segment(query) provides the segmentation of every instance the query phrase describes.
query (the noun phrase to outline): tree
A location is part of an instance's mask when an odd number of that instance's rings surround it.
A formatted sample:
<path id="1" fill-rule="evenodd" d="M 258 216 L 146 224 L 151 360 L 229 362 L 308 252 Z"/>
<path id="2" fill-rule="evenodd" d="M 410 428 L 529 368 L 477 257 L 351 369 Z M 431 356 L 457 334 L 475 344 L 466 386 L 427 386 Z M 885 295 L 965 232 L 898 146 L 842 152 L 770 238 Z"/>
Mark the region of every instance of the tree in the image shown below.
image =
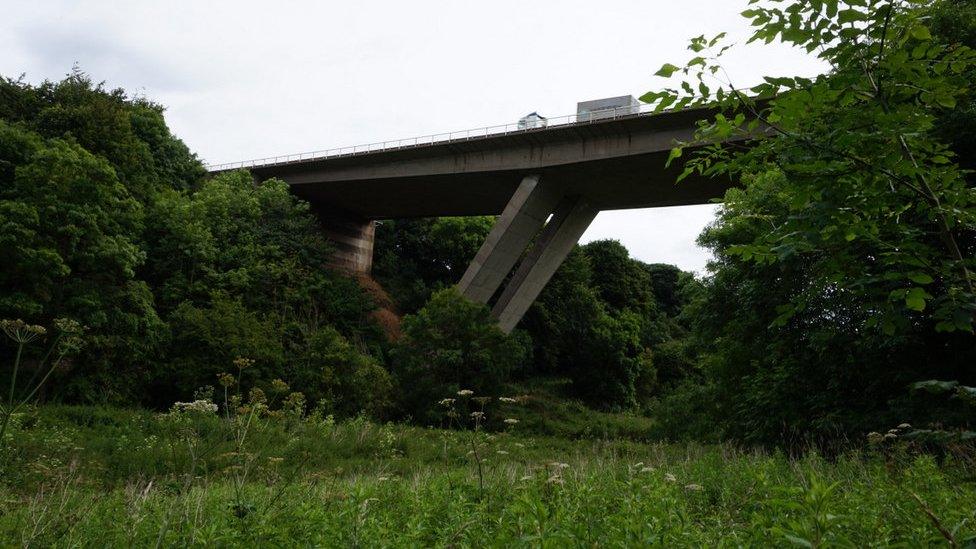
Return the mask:
<path id="1" fill-rule="evenodd" d="M 450 217 L 423 219 L 389 220 L 381 222 L 377 228 L 373 276 L 394 296 L 400 309 L 405 312 L 414 312 L 426 303 L 432 292 L 458 283 L 490 231 L 494 221 L 493 217 Z"/>
<path id="2" fill-rule="evenodd" d="M 161 327 L 148 286 L 135 275 L 146 256 L 137 243 L 144 210 L 117 178 L 111 164 L 75 144 L 54 138 L 46 140 L 35 134 L 0 121 L 0 162 L 4 167 L 0 182 L 0 278 L 0 316 L 47 322 L 60 317 L 73 318 L 87 327 L 90 353 L 78 359 L 61 379 L 62 391 L 89 398 L 122 391 L 138 372 L 129 366 L 152 348 Z"/>
<path id="3" fill-rule="evenodd" d="M 670 160 L 681 161 L 690 150 L 683 172 L 737 178 L 745 189 L 729 191 L 717 223 L 700 237 L 716 254 L 713 273 L 696 305 L 696 339 L 703 350 L 704 383 L 719 406 L 712 410 L 728 435 L 749 441 L 785 444 L 832 441 L 912 418 L 934 419 L 906 403 L 909 382 L 945 375 L 971 379 L 976 350 L 972 334 L 976 304 L 972 284 L 976 195 L 961 171 L 953 149 L 939 139 L 939 127 L 961 105 L 971 101 L 971 79 L 976 58 L 968 47 L 933 36 L 926 23 L 933 8 L 928 1 L 811 1 L 755 2 L 743 13 L 757 29 L 752 40 L 779 40 L 815 52 L 831 69 L 817 78 L 769 77 L 748 96 L 726 79 L 713 89 L 713 77 L 725 74 L 721 71 L 722 37 L 693 39 L 690 47 L 696 55 L 683 69 L 667 64 L 658 74 L 689 76 L 679 88 L 645 95 L 660 106 L 711 105 L 715 116 L 700 123 L 696 141 L 676 146 Z"/>
<path id="4" fill-rule="evenodd" d="M 685 164 L 685 173 L 741 176 L 775 169 L 783 173 L 790 187 L 789 216 L 751 243 L 738 245 L 729 251 L 757 263 L 768 263 L 798 254 L 817 258 L 809 264 L 821 283 L 783 305 L 777 322 L 786 322 L 819 292 L 854 291 L 869 297 L 873 313 L 865 319 L 865 328 L 878 327 L 889 335 L 918 321 L 933 321 L 938 331 L 973 331 L 976 297 L 972 281 L 976 191 L 966 183 L 949 147 L 937 140 L 932 132 L 939 117 L 969 95 L 976 54 L 965 45 L 937 43 L 924 23 L 928 2 L 875 0 L 844 2 L 797 1 L 788 4 L 752 1 L 756 7 L 742 12 L 757 28 L 752 40 L 779 40 L 814 52 L 831 67 L 829 73 L 813 79 L 798 77 L 770 77 L 750 91 L 765 100 L 759 101 L 738 91 L 731 81 L 712 92 L 704 80 L 722 69 L 718 61 L 725 48 L 709 59 L 703 52 L 721 44 L 721 38 L 693 40 L 690 48 L 699 54 L 681 71 L 699 82 L 698 92 L 686 81 L 682 91 L 668 90 L 643 96 L 661 105 L 713 104 L 723 112 L 701 125 L 697 137 L 703 148 Z M 730 138 L 750 139 L 747 151 L 721 145 Z M 679 69 L 668 64 L 658 73 L 669 76 Z M 672 159 L 681 157 L 684 145 L 673 150 Z"/>
<path id="5" fill-rule="evenodd" d="M 393 367 L 401 389 L 400 398 L 403 409 L 417 421 L 428 423 L 438 420 L 437 401 L 453 396 L 461 389 L 471 390 L 479 396 L 496 396 L 513 371 L 525 363 L 527 346 L 518 337 L 504 334 L 491 318 L 487 306 L 469 301 L 451 287 L 435 292 L 428 303 L 414 315 L 405 316 L 403 323 L 404 337 L 393 350 Z"/>

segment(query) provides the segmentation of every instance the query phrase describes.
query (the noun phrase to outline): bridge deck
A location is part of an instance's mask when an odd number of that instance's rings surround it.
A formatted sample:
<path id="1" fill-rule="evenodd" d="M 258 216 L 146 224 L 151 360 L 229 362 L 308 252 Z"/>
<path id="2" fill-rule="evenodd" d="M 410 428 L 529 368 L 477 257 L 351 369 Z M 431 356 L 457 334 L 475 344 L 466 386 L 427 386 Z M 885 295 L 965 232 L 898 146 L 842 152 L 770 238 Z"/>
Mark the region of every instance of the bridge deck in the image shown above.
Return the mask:
<path id="1" fill-rule="evenodd" d="M 704 109 L 659 113 L 645 113 L 438 142 L 409 144 L 381 150 L 315 158 L 283 160 L 249 168 L 259 180 L 275 177 L 288 181 L 295 193 L 322 208 L 344 211 L 370 219 L 460 215 L 499 214 L 524 176 L 534 173 L 561 186 L 564 194 L 586 196 L 598 209 L 619 209 L 706 203 L 721 196 L 729 185 L 725 181 L 688 179 L 677 185 L 674 181 L 680 165 L 665 171 L 664 163 L 675 140 L 691 139 L 696 121 L 709 115 Z"/>

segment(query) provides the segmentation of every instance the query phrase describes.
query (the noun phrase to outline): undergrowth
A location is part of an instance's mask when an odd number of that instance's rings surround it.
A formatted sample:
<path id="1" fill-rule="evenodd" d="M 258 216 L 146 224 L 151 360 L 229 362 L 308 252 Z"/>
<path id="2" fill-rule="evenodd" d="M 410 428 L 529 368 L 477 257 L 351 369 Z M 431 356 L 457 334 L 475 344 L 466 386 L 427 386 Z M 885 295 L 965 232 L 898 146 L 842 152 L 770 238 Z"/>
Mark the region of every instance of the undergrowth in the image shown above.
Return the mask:
<path id="1" fill-rule="evenodd" d="M 523 434 L 522 419 L 503 432 L 478 432 L 479 469 L 472 468 L 471 431 L 430 429 L 357 420 L 337 422 L 326 416 L 260 415 L 243 436 L 234 420 L 193 406 L 166 414 L 99 407 L 46 406 L 24 411 L 13 419 L 0 489 L 0 538 L 4 545 L 39 546 L 295 546 L 468 546 L 695 545 L 768 546 L 965 545 L 975 533 L 973 500 L 976 493 L 971 465 L 961 459 L 903 452 L 849 454 L 830 461 L 811 453 L 801 459 L 719 445 L 647 443 L 598 437 L 574 439 Z"/>

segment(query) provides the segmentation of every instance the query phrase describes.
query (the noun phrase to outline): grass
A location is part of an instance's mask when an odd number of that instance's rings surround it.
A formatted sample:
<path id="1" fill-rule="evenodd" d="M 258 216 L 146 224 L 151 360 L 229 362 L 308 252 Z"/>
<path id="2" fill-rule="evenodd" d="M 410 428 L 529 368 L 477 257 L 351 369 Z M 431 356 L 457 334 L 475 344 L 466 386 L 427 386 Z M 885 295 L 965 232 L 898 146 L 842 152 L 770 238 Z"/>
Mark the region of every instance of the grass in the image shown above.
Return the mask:
<path id="1" fill-rule="evenodd" d="M 801 459 L 719 445 L 650 443 L 624 439 L 556 437 L 522 434 L 522 422 L 509 432 L 489 434 L 377 424 L 361 419 L 336 423 L 327 418 L 262 418 L 249 425 L 243 445 L 236 421 L 196 412 L 171 415 L 113 408 L 46 406 L 18 416 L 11 431 L 0 484 L 0 540 L 4 546 L 490 546 L 782 546 L 792 544 L 816 546 L 948 545 L 951 537 L 959 546 L 976 533 L 972 466 L 963 460 L 897 452 L 872 455 L 851 454 L 832 461 L 811 454 Z M 484 490 L 480 489 L 470 451 L 473 442 L 484 459 Z"/>

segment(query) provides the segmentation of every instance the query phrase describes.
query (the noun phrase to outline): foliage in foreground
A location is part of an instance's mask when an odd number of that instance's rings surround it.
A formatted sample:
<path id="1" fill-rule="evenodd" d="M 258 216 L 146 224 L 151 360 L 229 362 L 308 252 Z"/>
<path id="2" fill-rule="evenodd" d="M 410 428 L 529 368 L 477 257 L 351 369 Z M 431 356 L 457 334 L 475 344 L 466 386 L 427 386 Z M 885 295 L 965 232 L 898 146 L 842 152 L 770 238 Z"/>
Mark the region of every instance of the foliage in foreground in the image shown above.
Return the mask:
<path id="1" fill-rule="evenodd" d="M 932 378 L 974 384 L 976 300 L 976 191 L 967 154 L 976 134 L 962 121 L 971 120 L 974 97 L 976 8 L 971 0 L 752 1 L 743 14 L 756 30 L 751 40 L 778 41 L 816 54 L 830 69 L 815 78 L 769 76 L 746 94 L 722 72 L 723 36 L 691 40 L 692 59 L 683 67 L 665 65 L 658 75 L 681 77 L 676 88 L 646 95 L 660 107 L 710 104 L 713 116 L 701 123 L 695 141 L 675 147 L 670 159 L 684 162 L 684 172 L 735 178 L 744 188 L 730 191 L 717 221 L 699 238 L 716 256 L 702 299 L 689 313 L 696 321 L 695 340 L 701 352 L 700 377 L 667 398 L 661 411 L 677 433 L 699 412 L 710 413 L 721 435 L 763 444 L 832 444 L 894 422 L 952 423 L 971 430 L 976 415 L 949 416 L 942 407 L 908 392 L 909 384 Z M 728 138 L 749 142 L 747 147 L 723 147 Z M 689 406 L 691 397 L 700 398 L 701 406 Z"/>
<path id="2" fill-rule="evenodd" d="M 846 456 L 830 463 L 813 455 L 794 462 L 780 455 L 741 451 L 725 446 L 650 444 L 603 440 L 579 441 L 521 436 L 518 429 L 485 437 L 484 491 L 480 491 L 469 453 L 469 431 L 441 431 L 371 423 L 364 420 L 337 423 L 317 415 L 300 421 L 286 415 L 257 421 L 245 446 L 239 445 L 234 424 L 200 408 L 163 415 L 106 408 L 60 407 L 34 410 L 18 418 L 14 446 L 21 474 L 3 474 L 0 496 L 7 505 L 0 517 L 0 539 L 27 546 L 122 545 L 357 545 L 514 546 L 619 545 L 854 546 L 905 544 L 911 546 L 945 544 L 948 537 L 961 546 L 974 536 L 972 464 L 963 453 L 938 465 L 932 457 L 898 453 Z M 243 484 L 237 467 L 243 450 L 257 463 Z"/>

